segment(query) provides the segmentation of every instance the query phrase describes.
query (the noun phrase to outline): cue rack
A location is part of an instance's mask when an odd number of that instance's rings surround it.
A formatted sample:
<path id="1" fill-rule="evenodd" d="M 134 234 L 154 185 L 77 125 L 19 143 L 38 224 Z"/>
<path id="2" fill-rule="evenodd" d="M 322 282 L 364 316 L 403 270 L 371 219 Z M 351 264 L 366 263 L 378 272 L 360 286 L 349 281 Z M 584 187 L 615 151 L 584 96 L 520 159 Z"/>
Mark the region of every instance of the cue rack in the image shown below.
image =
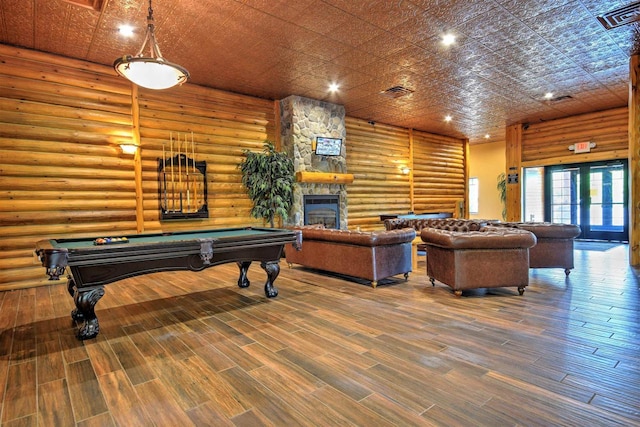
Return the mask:
<path id="1" fill-rule="evenodd" d="M 179 133 L 175 136 L 171 131 L 168 144 L 163 140 L 162 147 L 162 158 L 158 158 L 158 168 L 160 215 L 161 220 L 193 219 L 208 218 L 206 171 L 206 161 L 196 161 L 195 145 L 192 132 L 190 142 L 186 136 L 182 137 Z"/>

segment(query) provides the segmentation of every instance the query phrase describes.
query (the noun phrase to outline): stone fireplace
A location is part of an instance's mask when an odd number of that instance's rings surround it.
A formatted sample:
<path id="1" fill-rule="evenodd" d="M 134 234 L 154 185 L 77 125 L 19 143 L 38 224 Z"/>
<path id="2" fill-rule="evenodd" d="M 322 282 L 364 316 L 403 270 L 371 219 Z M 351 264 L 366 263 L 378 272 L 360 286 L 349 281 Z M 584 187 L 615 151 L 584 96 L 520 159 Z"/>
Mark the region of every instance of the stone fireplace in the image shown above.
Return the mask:
<path id="1" fill-rule="evenodd" d="M 313 178 L 314 173 L 325 173 L 343 174 L 347 173 L 345 141 L 346 143 L 345 111 L 343 106 L 298 96 L 290 96 L 280 101 L 281 142 L 283 150 L 289 154 L 294 162 L 294 169 L 298 177 L 302 173 L 306 177 L 302 182 L 298 181 L 295 186 L 292 212 L 285 225 L 303 225 L 305 221 L 305 196 L 333 196 L 337 202 L 338 214 L 336 228 L 347 229 L 347 190 L 345 184 L 337 183 L 315 182 Z M 313 144 L 317 137 L 323 137 L 342 138 L 343 142 L 341 156 L 317 156 L 313 150 Z"/>

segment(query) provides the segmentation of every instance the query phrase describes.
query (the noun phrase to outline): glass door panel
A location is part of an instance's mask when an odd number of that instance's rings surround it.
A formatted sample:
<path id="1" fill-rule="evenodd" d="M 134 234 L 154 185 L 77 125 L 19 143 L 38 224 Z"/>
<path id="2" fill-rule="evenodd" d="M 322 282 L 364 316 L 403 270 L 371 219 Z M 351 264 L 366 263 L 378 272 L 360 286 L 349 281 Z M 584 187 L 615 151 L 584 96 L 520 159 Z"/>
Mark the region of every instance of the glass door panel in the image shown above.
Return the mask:
<path id="1" fill-rule="evenodd" d="M 549 197 L 545 199 L 545 218 L 553 222 L 578 224 L 582 231 L 580 238 L 588 239 L 628 241 L 628 192 L 626 188 L 627 164 L 626 159 L 614 162 L 603 162 L 572 165 L 559 165 L 546 168 L 545 173 L 545 189 Z"/>

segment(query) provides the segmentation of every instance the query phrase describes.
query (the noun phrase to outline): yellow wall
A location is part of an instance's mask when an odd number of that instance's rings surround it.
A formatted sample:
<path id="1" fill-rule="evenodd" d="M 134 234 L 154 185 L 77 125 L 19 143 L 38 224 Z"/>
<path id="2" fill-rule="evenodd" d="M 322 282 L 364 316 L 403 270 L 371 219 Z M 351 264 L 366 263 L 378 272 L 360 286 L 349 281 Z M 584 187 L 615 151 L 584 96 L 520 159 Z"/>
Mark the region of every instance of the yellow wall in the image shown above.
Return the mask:
<path id="1" fill-rule="evenodd" d="M 469 152 L 469 178 L 478 178 L 479 182 L 479 202 L 477 214 L 469 214 L 470 218 L 495 219 L 502 219 L 502 207 L 496 186 L 498 175 L 505 171 L 505 141 L 498 142 L 470 145 Z"/>

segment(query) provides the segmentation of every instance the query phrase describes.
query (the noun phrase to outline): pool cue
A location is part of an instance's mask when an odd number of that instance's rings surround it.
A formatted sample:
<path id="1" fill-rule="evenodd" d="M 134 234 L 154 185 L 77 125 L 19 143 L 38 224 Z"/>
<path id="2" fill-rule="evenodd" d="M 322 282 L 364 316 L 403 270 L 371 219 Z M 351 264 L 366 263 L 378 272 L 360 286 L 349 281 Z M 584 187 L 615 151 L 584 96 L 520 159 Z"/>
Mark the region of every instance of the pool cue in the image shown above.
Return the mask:
<path id="1" fill-rule="evenodd" d="M 172 132 L 170 132 L 170 148 L 171 154 L 170 152 L 171 158 L 170 156 L 171 170 L 171 174 L 172 194 L 172 211 L 175 211 L 175 190 L 174 169 L 174 158 L 173 143 Z"/>
<path id="2" fill-rule="evenodd" d="M 162 145 L 162 164 L 163 172 L 164 202 L 164 211 L 166 212 L 168 211 L 167 200 L 167 190 L 166 171 L 165 142 L 163 138 Z"/>
<path id="3" fill-rule="evenodd" d="M 177 141 L 178 149 L 178 176 L 179 184 L 178 182 L 179 194 L 179 202 L 180 212 L 184 211 L 183 210 L 182 199 L 182 170 L 181 166 L 182 160 L 181 162 L 180 140 L 180 134 L 178 133 Z"/>
<path id="4" fill-rule="evenodd" d="M 185 135 L 185 159 L 186 181 L 186 197 L 187 201 L 186 205 L 186 212 L 190 212 L 191 210 L 190 191 L 190 181 L 188 163 L 188 145 L 187 136 Z"/>
<path id="5" fill-rule="evenodd" d="M 197 175 L 195 151 L 195 145 L 193 135 L 193 130 L 191 133 L 192 150 L 193 170 L 193 194 L 194 208 L 194 212 L 198 212 L 197 197 Z"/>

